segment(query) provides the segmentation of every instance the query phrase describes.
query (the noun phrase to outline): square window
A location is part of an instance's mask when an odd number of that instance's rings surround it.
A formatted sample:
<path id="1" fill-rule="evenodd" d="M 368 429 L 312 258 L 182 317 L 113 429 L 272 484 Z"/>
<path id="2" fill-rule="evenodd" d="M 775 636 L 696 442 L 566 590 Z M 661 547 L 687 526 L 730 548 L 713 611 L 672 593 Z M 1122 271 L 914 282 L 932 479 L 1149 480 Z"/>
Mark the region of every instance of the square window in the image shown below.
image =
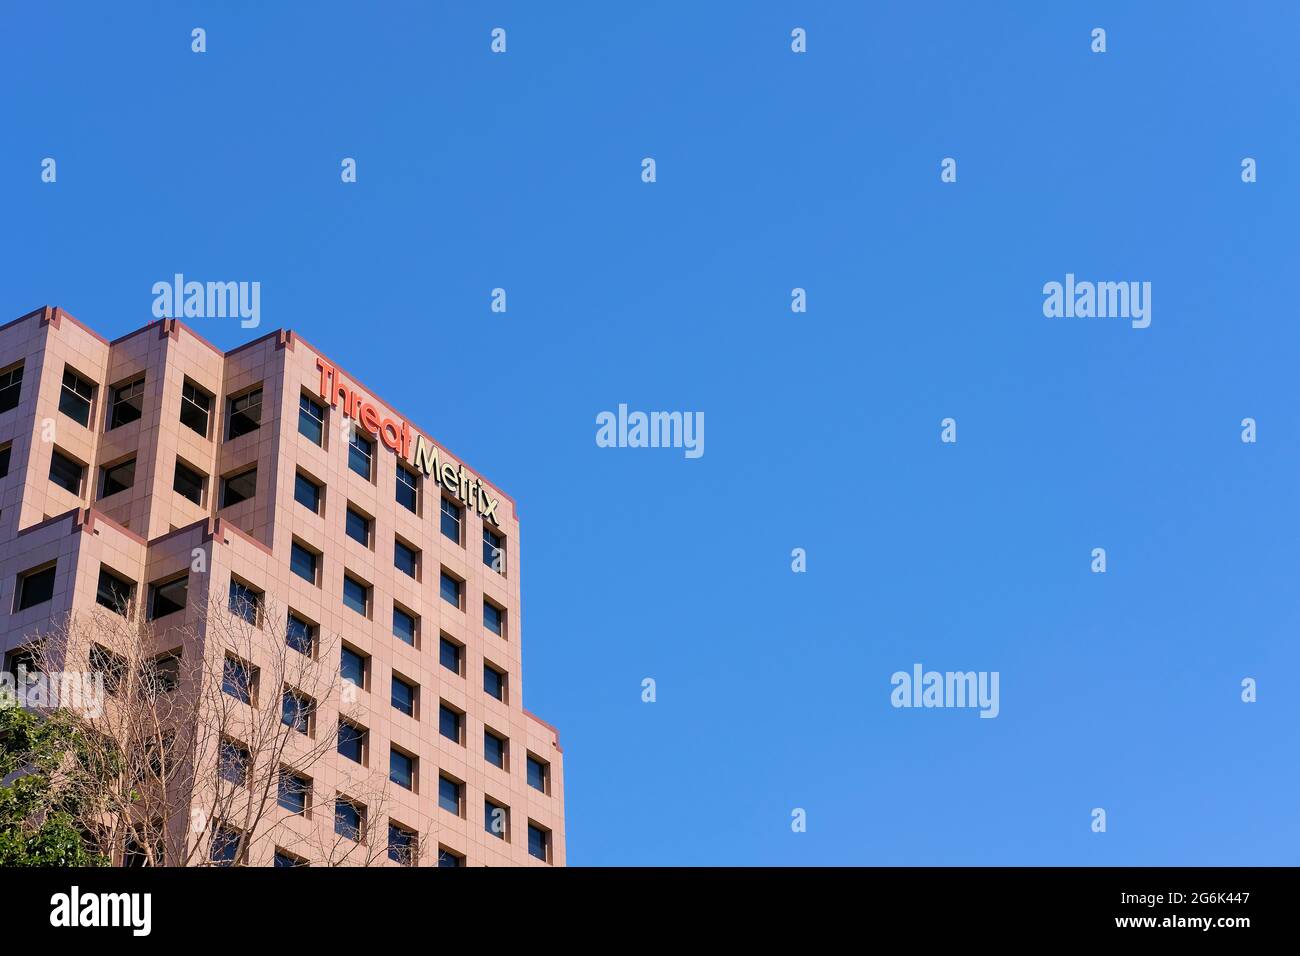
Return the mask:
<path id="1" fill-rule="evenodd" d="M 307 810 L 307 798 L 310 791 L 310 782 L 304 777 L 286 769 L 282 769 L 279 776 L 278 785 L 278 805 L 294 814 L 305 815 Z"/>
<path id="2" fill-rule="evenodd" d="M 188 598 L 188 574 L 167 581 L 150 584 L 149 609 L 149 619 L 156 619 L 183 610 L 186 606 Z"/>
<path id="3" fill-rule="evenodd" d="M 463 746 L 463 714 L 451 708 L 445 704 L 440 704 L 439 729 L 441 735 Z"/>
<path id="4" fill-rule="evenodd" d="M 459 817 L 463 817 L 463 784 L 456 781 L 442 774 L 439 779 L 439 807 Z"/>
<path id="5" fill-rule="evenodd" d="M 320 514 L 322 486 L 300 472 L 296 472 L 295 477 L 295 491 L 294 495 L 295 501 L 307 508 L 312 514 Z"/>
<path id="6" fill-rule="evenodd" d="M 290 568 L 293 573 L 314 585 L 318 582 L 318 555 L 296 541 L 291 541 L 291 555 Z"/>
<path id="7" fill-rule="evenodd" d="M 111 466 L 106 466 L 101 469 L 102 477 L 101 483 L 100 498 L 105 498 L 130 488 L 134 482 L 136 460 L 133 458 Z"/>
<path id="8" fill-rule="evenodd" d="M 282 724 L 291 728 L 297 733 L 307 736 L 311 736 L 311 720 L 314 710 L 313 700 L 304 695 L 287 687 L 282 694 Z"/>
<path id="9" fill-rule="evenodd" d="M 241 853 L 240 847 L 244 835 L 239 831 L 225 824 L 220 824 L 214 828 L 212 840 L 210 847 L 210 861 L 219 866 L 233 866 Z"/>
<path id="10" fill-rule="evenodd" d="M 483 606 L 483 614 L 484 626 L 493 633 L 501 637 L 505 637 L 504 610 L 485 598 Z"/>
<path id="11" fill-rule="evenodd" d="M 345 573 L 344 579 L 343 598 L 344 604 L 362 616 L 369 617 L 370 590 L 369 586 Z"/>
<path id="12" fill-rule="evenodd" d="M 21 611 L 52 600 L 56 575 L 56 564 L 51 564 L 45 567 L 27 571 L 20 574 L 17 580 L 15 611 Z"/>
<path id="13" fill-rule="evenodd" d="M 461 605 L 461 591 L 462 583 L 443 570 L 440 576 L 440 594 L 443 600 L 459 609 Z"/>
<path id="14" fill-rule="evenodd" d="M 414 472 L 399 464 L 396 469 L 396 501 L 413 513 L 418 513 L 418 496 L 419 478 Z"/>
<path id="15" fill-rule="evenodd" d="M 228 439 L 234 439 L 261 428 L 263 390 L 260 386 L 245 393 L 228 399 Z"/>
<path id="16" fill-rule="evenodd" d="M 395 823 L 390 822 L 389 826 L 388 849 L 388 858 L 402 866 L 414 866 L 418 861 L 418 854 L 417 837 L 414 832 Z"/>
<path id="17" fill-rule="evenodd" d="M 484 751 L 485 759 L 491 764 L 502 769 L 506 769 L 507 745 L 507 740 L 489 730 L 485 729 L 484 734 Z"/>
<path id="18" fill-rule="evenodd" d="M 178 459 L 175 465 L 175 469 L 173 487 L 175 491 L 197 505 L 203 505 L 203 494 L 207 480 L 206 476 L 184 464 Z"/>
<path id="19" fill-rule="evenodd" d="M 257 478 L 257 468 L 255 467 L 229 476 L 222 480 L 223 485 L 221 507 L 225 508 L 255 497 Z"/>
<path id="20" fill-rule="evenodd" d="M 227 655 L 224 661 L 222 691 L 228 695 L 246 704 L 252 704 L 254 697 L 256 668 L 246 662 Z"/>
<path id="21" fill-rule="evenodd" d="M 413 790 L 415 786 L 416 762 L 414 757 L 393 747 L 390 751 L 390 781 L 407 790 Z"/>
<path id="22" fill-rule="evenodd" d="M 179 418 L 182 423 L 206 439 L 208 435 L 212 400 L 211 395 L 186 379 L 183 384 L 180 413 Z"/>
<path id="23" fill-rule="evenodd" d="M 462 519 L 463 509 L 446 497 L 442 497 L 441 502 L 440 528 L 443 535 L 460 546 L 462 539 Z"/>
<path id="24" fill-rule="evenodd" d="M 393 610 L 393 634 L 400 640 L 412 646 L 417 646 L 418 618 L 395 604 Z"/>
<path id="25" fill-rule="evenodd" d="M 85 469 L 81 464 L 72 460 L 58 451 L 53 451 L 52 455 L 49 476 L 50 481 L 75 495 L 80 495 Z"/>
<path id="26" fill-rule="evenodd" d="M 535 824 L 530 821 L 528 827 L 528 851 L 530 855 L 544 862 L 550 862 L 550 853 L 551 835 L 549 831 Z"/>
<path id="27" fill-rule="evenodd" d="M 509 809 L 503 805 L 496 802 L 490 798 L 485 798 L 484 808 L 485 826 L 486 832 L 504 841 L 508 839 L 509 821 Z"/>
<path id="28" fill-rule="evenodd" d="M 341 650 L 340 676 L 342 680 L 348 681 L 360 689 L 366 689 L 367 683 L 368 657 L 344 645 Z"/>
<path id="29" fill-rule="evenodd" d="M 177 651 L 160 655 L 141 665 L 140 681 L 148 694 L 153 695 L 157 693 L 171 693 L 179 686 L 180 674 L 181 652 Z"/>
<path id="30" fill-rule="evenodd" d="M 411 577 L 418 579 L 418 570 L 420 551 L 406 544 L 399 539 L 395 539 L 394 552 L 394 563 L 396 568 Z"/>
<path id="31" fill-rule="evenodd" d="M 357 432 L 353 436 L 349 442 L 348 459 L 349 468 L 367 480 L 372 480 L 373 468 L 373 455 L 375 443 Z"/>
<path id="32" fill-rule="evenodd" d="M 221 742 L 218 768 L 221 779 L 237 787 L 242 787 L 246 785 L 250 760 L 248 748 L 237 742 L 228 739 Z"/>
<path id="33" fill-rule="evenodd" d="M 465 866 L 465 856 L 440 845 L 438 856 L 438 867 L 443 868 L 460 868 Z"/>
<path id="34" fill-rule="evenodd" d="M 417 686 L 393 674 L 391 690 L 391 702 L 393 707 L 409 717 L 415 717 Z"/>
<path id="35" fill-rule="evenodd" d="M 250 624 L 256 626 L 260 623 L 261 612 L 264 602 L 264 593 L 232 577 L 229 592 L 229 609 L 232 614 Z"/>
<path id="36" fill-rule="evenodd" d="M 483 684 L 485 692 L 491 697 L 504 702 L 505 698 L 506 674 L 485 661 L 483 673 Z"/>
<path id="37" fill-rule="evenodd" d="M 353 841 L 361 841 L 365 824 L 365 811 L 364 807 L 343 797 L 338 797 L 335 803 L 335 833 Z"/>
<path id="38" fill-rule="evenodd" d="M 549 792 L 549 764 L 530 754 L 527 759 L 527 782 L 530 787 L 544 793 Z"/>
<path id="39" fill-rule="evenodd" d="M 94 392 L 94 385 L 69 368 L 65 366 L 58 410 L 82 426 L 88 426 L 92 399 Z"/>
<path id="40" fill-rule="evenodd" d="M 110 419 L 108 429 L 111 430 L 139 419 L 142 413 L 145 377 L 141 376 L 133 380 L 112 389 Z"/>
<path id="41" fill-rule="evenodd" d="M 282 867 L 298 867 L 309 866 L 308 861 L 284 850 L 277 848 L 274 854 L 274 859 L 273 866 L 277 868 Z"/>
<path id="42" fill-rule="evenodd" d="M 135 592 L 135 584 L 101 566 L 97 587 L 96 599 L 97 603 L 117 613 L 125 615 L 134 598 Z"/>
<path id="43" fill-rule="evenodd" d="M 294 650 L 309 657 L 314 656 L 314 652 L 316 636 L 316 626 L 297 614 L 289 612 L 287 620 L 286 635 L 286 644 Z"/>
<path id="44" fill-rule="evenodd" d="M 483 563 L 497 573 L 504 576 L 505 540 L 503 536 L 496 533 L 484 525 L 483 530 Z"/>
<path id="45" fill-rule="evenodd" d="M 322 446 L 324 431 L 325 410 L 323 405 L 310 398 L 305 394 L 301 394 L 300 399 L 298 428 L 300 433 L 318 446 Z"/>
<path id="46" fill-rule="evenodd" d="M 463 646 L 442 635 L 440 639 L 440 662 L 443 667 L 459 675 L 463 675 Z"/>
<path id="47" fill-rule="evenodd" d="M 370 548 L 372 520 L 349 506 L 346 511 L 345 529 L 348 536 L 365 547 Z"/>
<path id="48" fill-rule="evenodd" d="M 0 413 L 6 412 L 15 408 L 19 402 L 21 385 L 23 377 L 23 362 L 0 370 Z"/>
<path id="49" fill-rule="evenodd" d="M 364 728 L 346 721 L 340 720 L 338 734 L 338 753 L 357 763 L 365 765 L 366 761 L 366 750 L 368 742 L 368 731 Z"/>

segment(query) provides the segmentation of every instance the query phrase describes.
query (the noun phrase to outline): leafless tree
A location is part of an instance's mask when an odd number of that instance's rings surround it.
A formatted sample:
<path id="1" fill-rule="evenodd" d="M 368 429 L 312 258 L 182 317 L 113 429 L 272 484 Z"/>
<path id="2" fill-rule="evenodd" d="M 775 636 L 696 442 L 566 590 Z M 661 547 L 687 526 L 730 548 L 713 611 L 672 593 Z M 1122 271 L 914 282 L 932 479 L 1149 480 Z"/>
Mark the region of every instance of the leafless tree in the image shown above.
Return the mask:
<path id="1" fill-rule="evenodd" d="M 339 678 L 339 642 L 301 624 L 254 593 L 235 595 L 195 610 L 182 625 L 147 621 L 133 603 L 74 612 L 45 630 L 31 645 L 34 670 L 53 684 L 75 671 L 103 676 L 103 705 L 51 700 L 82 743 L 65 762 L 58 784 L 76 797 L 82 832 L 118 865 L 190 866 L 265 864 L 279 849 L 314 865 L 373 865 L 390 861 L 388 815 L 394 783 L 361 765 L 334 770 L 345 804 L 336 809 L 333 793 L 313 808 L 312 777 L 338 749 L 339 732 L 356 726 L 356 693 Z M 402 833 L 413 849 L 405 864 L 419 862 L 429 833 Z M 399 841 L 391 856 L 407 853 Z"/>

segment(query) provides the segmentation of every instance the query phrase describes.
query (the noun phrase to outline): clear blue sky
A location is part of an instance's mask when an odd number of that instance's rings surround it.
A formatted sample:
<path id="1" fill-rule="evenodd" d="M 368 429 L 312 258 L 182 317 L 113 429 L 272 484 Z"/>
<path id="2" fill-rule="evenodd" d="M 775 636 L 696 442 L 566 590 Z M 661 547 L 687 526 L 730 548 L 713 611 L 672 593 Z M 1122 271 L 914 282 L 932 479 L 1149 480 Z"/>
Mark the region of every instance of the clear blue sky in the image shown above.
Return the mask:
<path id="1" fill-rule="evenodd" d="M 262 282 L 262 329 L 296 328 L 518 499 L 523 525 L 525 705 L 559 726 L 566 752 L 571 864 L 1294 864 L 1300 861 L 1300 535 L 1297 61 L 1300 16 L 1292 2 L 1213 3 L 580 3 L 12 3 L 0 11 L 0 307 L 8 319 L 50 302 L 113 337 L 151 320 L 151 284 L 171 277 Z M 1000 671 L 1002 714 L 891 708 L 889 675 L 918 661 L 930 669 Z M 706 454 L 596 447 L 595 414 L 618 407 L 705 412 Z M 1065 277 L 1152 282 L 1152 324 L 1043 317 L 1041 286 Z M 234 320 L 191 323 L 224 348 L 251 337 Z M 958 444 L 940 444 L 940 419 L 958 420 Z M 357 158 L 359 183 L 340 183 L 341 158 Z M 508 53 L 489 53 L 489 30 L 507 29 Z M 1089 573 L 1092 548 L 1108 549 L 1108 573 Z M 507 289 L 509 313 L 489 311 L 490 289 Z M 208 53 L 190 53 L 192 27 L 207 28 Z M 794 26 L 808 29 L 808 54 L 789 51 Z M 958 183 L 940 183 L 939 162 L 957 158 Z M 1090 832 L 1091 808 L 1108 810 L 1108 833 Z M 1259 702 L 1239 701 L 1245 676 L 1259 680 Z M 1257 158 L 1259 182 L 1241 183 L 1240 161 Z M 790 312 L 794 286 L 808 289 L 808 313 Z M 45 156 L 57 158 L 57 184 L 39 182 Z M 808 573 L 791 573 L 793 547 L 807 548 Z M 1245 416 L 1259 421 L 1256 445 L 1239 440 Z M 658 182 L 640 182 L 644 156 L 657 159 Z M 1089 52 L 1095 26 L 1107 29 L 1107 53 Z M 642 678 L 657 680 L 658 702 L 641 703 Z M 794 807 L 807 810 L 808 832 L 791 832 Z"/>

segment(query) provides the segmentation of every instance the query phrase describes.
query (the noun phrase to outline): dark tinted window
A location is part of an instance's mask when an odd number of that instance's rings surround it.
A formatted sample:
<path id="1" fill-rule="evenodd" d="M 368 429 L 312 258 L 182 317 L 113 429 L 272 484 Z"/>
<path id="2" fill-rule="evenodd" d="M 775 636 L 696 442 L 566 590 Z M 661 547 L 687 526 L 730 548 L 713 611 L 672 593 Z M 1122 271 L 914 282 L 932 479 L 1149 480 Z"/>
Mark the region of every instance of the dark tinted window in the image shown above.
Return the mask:
<path id="1" fill-rule="evenodd" d="M 447 669 L 459 675 L 462 670 L 462 649 L 460 645 L 442 636 L 440 640 L 440 663 Z"/>
<path id="2" fill-rule="evenodd" d="M 414 686 L 395 676 L 392 678 L 391 701 L 393 707 L 408 716 L 414 716 L 416 690 Z"/>
<path id="3" fill-rule="evenodd" d="M 290 612 L 287 619 L 286 640 L 287 645 L 295 651 L 310 656 L 314 649 L 315 630 L 314 626 L 302 618 Z"/>
<path id="4" fill-rule="evenodd" d="M 60 411 L 83 426 L 88 425 L 94 386 L 76 373 L 69 369 L 65 369 L 60 396 L 59 407 Z"/>
<path id="5" fill-rule="evenodd" d="M 230 583 L 229 594 L 229 609 L 231 613 L 251 624 L 258 624 L 263 597 L 261 592 L 239 581 L 232 578 Z"/>
<path id="6" fill-rule="evenodd" d="M 444 496 L 441 500 L 440 529 L 443 535 L 459 545 L 461 541 L 461 527 L 462 509 Z"/>
<path id="7" fill-rule="evenodd" d="M 202 436 L 206 438 L 208 434 L 212 397 L 186 380 L 183 385 L 180 415 L 181 422 Z"/>
<path id="8" fill-rule="evenodd" d="M 458 743 L 462 743 L 462 715 L 458 712 L 453 710 L 445 705 L 440 705 L 439 728 L 441 735 Z"/>
<path id="9" fill-rule="evenodd" d="M 348 460 L 349 466 L 353 471 L 367 479 L 371 480 L 374 443 L 359 434 L 354 434 L 349 444 Z"/>
<path id="10" fill-rule="evenodd" d="M 124 579 L 101 567 L 98 581 L 96 599 L 99 604 L 118 613 L 124 613 L 134 597 L 135 584 Z"/>
<path id="11" fill-rule="evenodd" d="M 459 609 L 461 605 L 461 585 L 459 581 L 443 571 L 440 576 L 440 593 L 443 599 Z"/>
<path id="12" fill-rule="evenodd" d="M 249 666 L 244 662 L 230 657 L 224 659 L 222 691 L 244 703 L 251 703 L 252 695 L 252 673 Z"/>
<path id="13" fill-rule="evenodd" d="M 52 454 L 49 476 L 50 481 L 76 495 L 80 495 L 84 471 L 84 467 L 68 458 L 55 450 Z"/>
<path id="14" fill-rule="evenodd" d="M 364 754 L 367 732 L 364 728 L 345 722 L 340 721 L 338 735 L 338 753 L 358 763 L 364 763 Z"/>
<path id="15" fill-rule="evenodd" d="M 299 422 L 299 432 L 318 446 L 322 444 L 325 412 L 323 406 L 304 395 L 300 395 Z"/>
<path id="16" fill-rule="evenodd" d="M 202 505 L 203 493 L 207 477 L 190 468 L 178 460 L 175 467 L 173 487 L 176 492 L 196 504 Z"/>
<path id="17" fill-rule="evenodd" d="M 308 806 L 308 796 L 311 788 L 310 781 L 304 777 L 286 770 L 282 770 L 279 777 L 277 802 L 279 806 L 296 814 L 305 814 Z M 285 865 L 295 865 L 291 863 Z"/>
<path id="18" fill-rule="evenodd" d="M 343 601 L 345 605 L 363 616 L 368 613 L 368 596 L 369 590 L 367 586 L 349 576 L 344 576 Z"/>
<path id="19" fill-rule="evenodd" d="M 135 458 L 103 469 L 103 474 L 100 498 L 108 497 L 121 491 L 128 489 L 133 485 L 136 463 Z"/>
<path id="20" fill-rule="evenodd" d="M 415 764 L 414 759 L 408 755 L 393 748 L 390 752 L 390 781 L 406 789 L 413 789 L 414 784 Z"/>
<path id="21" fill-rule="evenodd" d="M 150 611 L 149 616 L 152 620 L 184 609 L 187 601 L 188 575 L 167 582 L 150 585 Z"/>
<path id="22" fill-rule="evenodd" d="M 349 507 L 346 513 L 346 534 L 364 546 L 369 547 L 370 541 L 370 529 L 371 523 L 369 519 Z"/>
<path id="23" fill-rule="evenodd" d="M 290 727 L 300 734 L 307 735 L 310 731 L 311 703 L 309 699 L 294 691 L 286 689 L 282 696 L 282 723 Z"/>
<path id="24" fill-rule="evenodd" d="M 262 412 L 262 389 L 258 388 L 229 400 L 229 437 L 233 439 L 256 430 L 260 427 Z"/>
<path id="25" fill-rule="evenodd" d="M 340 675 L 342 679 L 350 682 L 359 687 L 364 689 L 365 683 L 365 658 L 360 654 L 344 646 L 341 651 Z"/>
<path id="26" fill-rule="evenodd" d="M 317 579 L 317 555 L 296 542 L 291 542 L 291 570 L 303 579 L 315 584 Z"/>
<path id="27" fill-rule="evenodd" d="M 52 600 L 56 573 L 56 566 L 46 568 L 27 572 L 19 576 L 16 609 L 20 611 Z"/>
<path id="28" fill-rule="evenodd" d="M 395 567 L 412 578 L 417 576 L 418 561 L 419 551 L 405 544 L 399 540 L 395 540 L 394 555 Z"/>
<path id="29" fill-rule="evenodd" d="M 393 610 L 393 634 L 404 642 L 412 646 L 416 645 L 417 625 L 417 620 L 415 616 L 395 606 Z"/>
<path id="30" fill-rule="evenodd" d="M 439 806 L 460 817 L 462 810 L 462 785 L 442 775 L 439 779 Z"/>
<path id="31" fill-rule="evenodd" d="M 395 824 L 390 823 L 389 830 L 388 855 L 389 859 L 404 866 L 414 866 L 418 859 L 416 835 L 412 832 Z"/>
<path id="32" fill-rule="evenodd" d="M 223 482 L 223 489 L 221 507 L 223 508 L 231 506 L 254 497 L 256 493 L 257 470 L 255 467 L 228 477 Z"/>
<path id="33" fill-rule="evenodd" d="M 21 363 L 0 372 L 0 413 L 11 410 L 17 406 L 20 396 L 21 385 L 23 377 L 23 366 Z"/>
<path id="34" fill-rule="evenodd" d="M 484 626 L 493 633 L 499 636 L 504 636 L 504 614 L 503 610 L 485 599 L 483 608 Z"/>
<path id="35" fill-rule="evenodd" d="M 109 426 L 110 430 L 137 420 L 141 417 L 142 411 L 145 380 L 143 376 L 135 380 L 112 389 L 112 405 Z"/>
<path id="36" fill-rule="evenodd" d="M 548 768 L 546 764 L 530 755 L 527 759 L 527 781 L 529 786 L 545 793 L 547 788 L 546 784 L 548 772 Z"/>
<path id="37" fill-rule="evenodd" d="M 484 691 L 497 700 L 504 700 L 505 674 L 485 662 L 484 669 Z"/>
<path id="38" fill-rule="evenodd" d="M 483 563 L 490 568 L 500 574 L 504 574 L 504 559 L 505 553 L 503 536 L 495 533 L 485 526 L 483 530 Z"/>
<path id="39" fill-rule="evenodd" d="M 485 799 L 484 814 L 485 831 L 500 839 L 505 839 L 508 829 L 508 809 L 489 799 Z"/>
<path id="40" fill-rule="evenodd" d="M 314 514 L 319 514 L 320 509 L 321 489 L 319 485 L 301 473 L 296 473 L 295 480 L 295 500 Z"/>
<path id="41" fill-rule="evenodd" d="M 355 841 L 360 839 L 363 823 L 363 817 L 361 809 L 356 805 L 342 798 L 337 798 L 335 806 L 335 833 Z"/>
<path id="42" fill-rule="evenodd" d="M 485 729 L 484 736 L 484 752 L 486 761 L 504 770 L 506 758 L 506 743 L 505 739 Z"/>
<path id="43" fill-rule="evenodd" d="M 543 861 L 548 861 L 549 833 L 530 823 L 528 827 L 528 851 L 531 856 Z"/>
<path id="44" fill-rule="evenodd" d="M 399 464 L 396 469 L 396 499 L 399 504 L 413 512 L 417 512 L 418 504 L 418 476 L 413 472 Z"/>

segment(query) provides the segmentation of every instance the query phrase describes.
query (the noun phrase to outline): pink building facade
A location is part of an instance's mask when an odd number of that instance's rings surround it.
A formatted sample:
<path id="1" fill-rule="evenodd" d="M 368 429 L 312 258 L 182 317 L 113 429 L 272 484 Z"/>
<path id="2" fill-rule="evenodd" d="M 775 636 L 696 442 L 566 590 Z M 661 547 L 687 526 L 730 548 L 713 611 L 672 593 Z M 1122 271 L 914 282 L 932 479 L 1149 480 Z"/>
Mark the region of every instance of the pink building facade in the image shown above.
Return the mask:
<path id="1" fill-rule="evenodd" d="M 9 671 L 48 621 L 96 603 L 107 572 L 152 606 L 158 593 L 188 595 L 171 620 L 194 620 L 195 608 L 238 581 L 342 644 L 341 676 L 361 661 L 355 698 L 371 764 L 387 768 L 392 750 L 407 755 L 412 779 L 383 810 L 393 823 L 421 834 L 420 865 L 564 865 L 563 758 L 556 729 L 524 709 L 521 652 L 519 525 L 514 502 L 293 331 L 275 331 L 224 354 L 177 320 L 162 320 L 109 342 L 58 308 L 46 307 L 0 327 L 0 648 Z M 338 752 L 313 771 L 317 818 L 300 825 L 330 827 Z M 409 714 L 392 703 L 395 678 L 416 699 Z M 272 865 L 272 851 L 263 846 L 251 864 Z M 447 714 L 458 715 L 458 740 L 447 734 Z M 503 809 L 504 827 L 488 825 L 492 808 Z M 457 810 L 445 799 L 450 785 L 458 788 Z M 192 572 L 197 553 L 205 573 Z"/>

